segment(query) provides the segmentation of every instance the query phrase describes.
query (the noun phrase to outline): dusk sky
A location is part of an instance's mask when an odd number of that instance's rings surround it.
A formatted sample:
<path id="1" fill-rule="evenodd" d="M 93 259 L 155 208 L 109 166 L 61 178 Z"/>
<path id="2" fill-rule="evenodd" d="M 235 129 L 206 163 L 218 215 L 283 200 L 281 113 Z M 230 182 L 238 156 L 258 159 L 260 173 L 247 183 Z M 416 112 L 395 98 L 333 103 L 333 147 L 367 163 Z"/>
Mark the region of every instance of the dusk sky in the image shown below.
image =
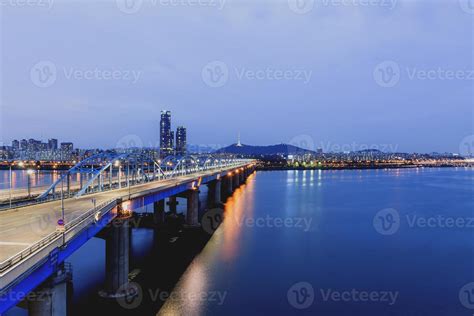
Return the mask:
<path id="1" fill-rule="evenodd" d="M 158 144 L 160 110 L 172 110 L 173 128 L 184 124 L 188 129 L 188 143 L 215 146 L 235 143 L 240 130 L 243 143 L 256 145 L 288 143 L 321 147 L 326 151 L 366 146 L 389 150 L 425 152 L 438 151 L 458 152 L 464 139 L 473 140 L 474 76 L 473 72 L 474 6 L 462 0 L 374 0 L 367 6 L 367 0 L 320 0 L 304 5 L 289 1 L 200 0 L 159 0 L 129 1 L 126 7 L 122 1 L 56 1 L 49 7 L 48 0 L 27 7 L 14 0 L 2 1 L 1 56 L 0 143 L 10 144 L 11 139 L 56 137 L 61 141 L 71 141 L 81 148 L 103 147 L 111 148 L 124 141 L 137 141 L 146 146 Z"/>

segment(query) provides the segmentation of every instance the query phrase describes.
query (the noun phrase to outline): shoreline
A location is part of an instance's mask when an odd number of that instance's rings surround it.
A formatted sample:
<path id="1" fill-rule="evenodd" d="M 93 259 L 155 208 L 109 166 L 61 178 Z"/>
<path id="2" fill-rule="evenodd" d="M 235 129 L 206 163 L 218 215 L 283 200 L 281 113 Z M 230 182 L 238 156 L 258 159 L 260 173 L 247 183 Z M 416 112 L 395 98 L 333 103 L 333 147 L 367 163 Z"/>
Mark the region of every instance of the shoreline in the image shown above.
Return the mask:
<path id="1" fill-rule="evenodd" d="M 319 170 L 374 170 L 402 169 L 428 168 L 473 168 L 474 164 L 470 164 L 466 165 L 411 165 L 399 165 L 377 166 L 354 166 L 332 167 L 293 167 L 287 166 L 283 167 L 279 166 L 267 166 L 263 167 L 261 166 L 257 167 L 257 171 L 296 171 Z"/>

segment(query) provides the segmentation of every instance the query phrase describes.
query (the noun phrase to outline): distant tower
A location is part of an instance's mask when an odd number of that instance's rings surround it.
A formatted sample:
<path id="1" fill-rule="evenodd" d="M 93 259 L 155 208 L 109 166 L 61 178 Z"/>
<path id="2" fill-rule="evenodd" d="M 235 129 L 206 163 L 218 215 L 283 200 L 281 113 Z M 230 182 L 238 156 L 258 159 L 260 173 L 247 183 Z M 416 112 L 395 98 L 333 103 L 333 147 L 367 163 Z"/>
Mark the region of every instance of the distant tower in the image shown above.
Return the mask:
<path id="1" fill-rule="evenodd" d="M 235 146 L 239 147 L 243 147 L 242 142 L 241 144 L 241 140 L 240 131 L 238 134 L 238 138 L 237 145 Z"/>

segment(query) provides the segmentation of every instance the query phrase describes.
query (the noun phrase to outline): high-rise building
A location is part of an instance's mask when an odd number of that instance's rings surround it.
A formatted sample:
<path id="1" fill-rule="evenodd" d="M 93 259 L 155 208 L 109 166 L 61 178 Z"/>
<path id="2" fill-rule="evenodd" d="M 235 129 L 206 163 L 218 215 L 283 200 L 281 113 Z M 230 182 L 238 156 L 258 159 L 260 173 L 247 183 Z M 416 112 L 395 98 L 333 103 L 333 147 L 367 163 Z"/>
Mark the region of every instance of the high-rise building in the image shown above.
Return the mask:
<path id="1" fill-rule="evenodd" d="M 69 152 L 69 153 L 73 151 L 73 143 L 69 142 L 62 142 L 60 145 L 60 147 L 61 151 L 65 152 Z"/>
<path id="2" fill-rule="evenodd" d="M 171 112 L 169 111 L 161 111 L 160 130 L 160 152 L 161 156 L 166 156 L 172 154 L 173 150 L 173 142 L 174 134 L 171 130 Z"/>
<path id="3" fill-rule="evenodd" d="M 15 150 L 19 150 L 20 148 L 20 142 L 17 140 L 13 140 L 12 143 L 12 149 Z"/>
<path id="4" fill-rule="evenodd" d="M 57 150 L 58 148 L 58 140 L 56 139 L 49 139 L 48 142 L 48 150 L 53 151 Z"/>
<path id="5" fill-rule="evenodd" d="M 182 155 L 186 154 L 186 148 L 187 144 L 186 135 L 186 128 L 182 126 L 180 126 L 177 128 L 176 137 L 176 152 L 178 155 Z"/>
<path id="6" fill-rule="evenodd" d="M 22 139 L 20 142 L 20 149 L 23 150 L 27 150 L 28 146 L 28 141 L 26 139 Z"/>
<path id="7" fill-rule="evenodd" d="M 39 150 L 40 144 L 42 142 L 34 139 L 29 139 L 27 143 L 27 150 L 31 152 L 34 152 Z"/>

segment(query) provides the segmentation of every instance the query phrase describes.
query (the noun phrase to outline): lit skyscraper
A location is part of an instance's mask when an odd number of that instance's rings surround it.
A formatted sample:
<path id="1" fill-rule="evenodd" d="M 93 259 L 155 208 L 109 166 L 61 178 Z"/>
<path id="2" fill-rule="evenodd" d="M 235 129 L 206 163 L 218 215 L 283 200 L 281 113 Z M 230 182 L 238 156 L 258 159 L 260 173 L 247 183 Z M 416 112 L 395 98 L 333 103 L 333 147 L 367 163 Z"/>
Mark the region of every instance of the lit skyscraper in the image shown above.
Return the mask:
<path id="1" fill-rule="evenodd" d="M 54 151 L 58 149 L 58 140 L 56 139 L 49 139 L 48 142 L 48 149 L 52 151 Z"/>
<path id="2" fill-rule="evenodd" d="M 186 128 L 182 126 L 180 126 L 177 128 L 176 137 L 176 153 L 180 155 L 182 155 L 186 154 L 186 147 L 187 143 L 186 138 Z"/>
<path id="3" fill-rule="evenodd" d="M 160 153 L 163 157 L 164 156 L 172 154 L 173 150 L 173 136 L 174 136 L 171 130 L 171 112 L 169 111 L 161 111 L 160 132 Z"/>

